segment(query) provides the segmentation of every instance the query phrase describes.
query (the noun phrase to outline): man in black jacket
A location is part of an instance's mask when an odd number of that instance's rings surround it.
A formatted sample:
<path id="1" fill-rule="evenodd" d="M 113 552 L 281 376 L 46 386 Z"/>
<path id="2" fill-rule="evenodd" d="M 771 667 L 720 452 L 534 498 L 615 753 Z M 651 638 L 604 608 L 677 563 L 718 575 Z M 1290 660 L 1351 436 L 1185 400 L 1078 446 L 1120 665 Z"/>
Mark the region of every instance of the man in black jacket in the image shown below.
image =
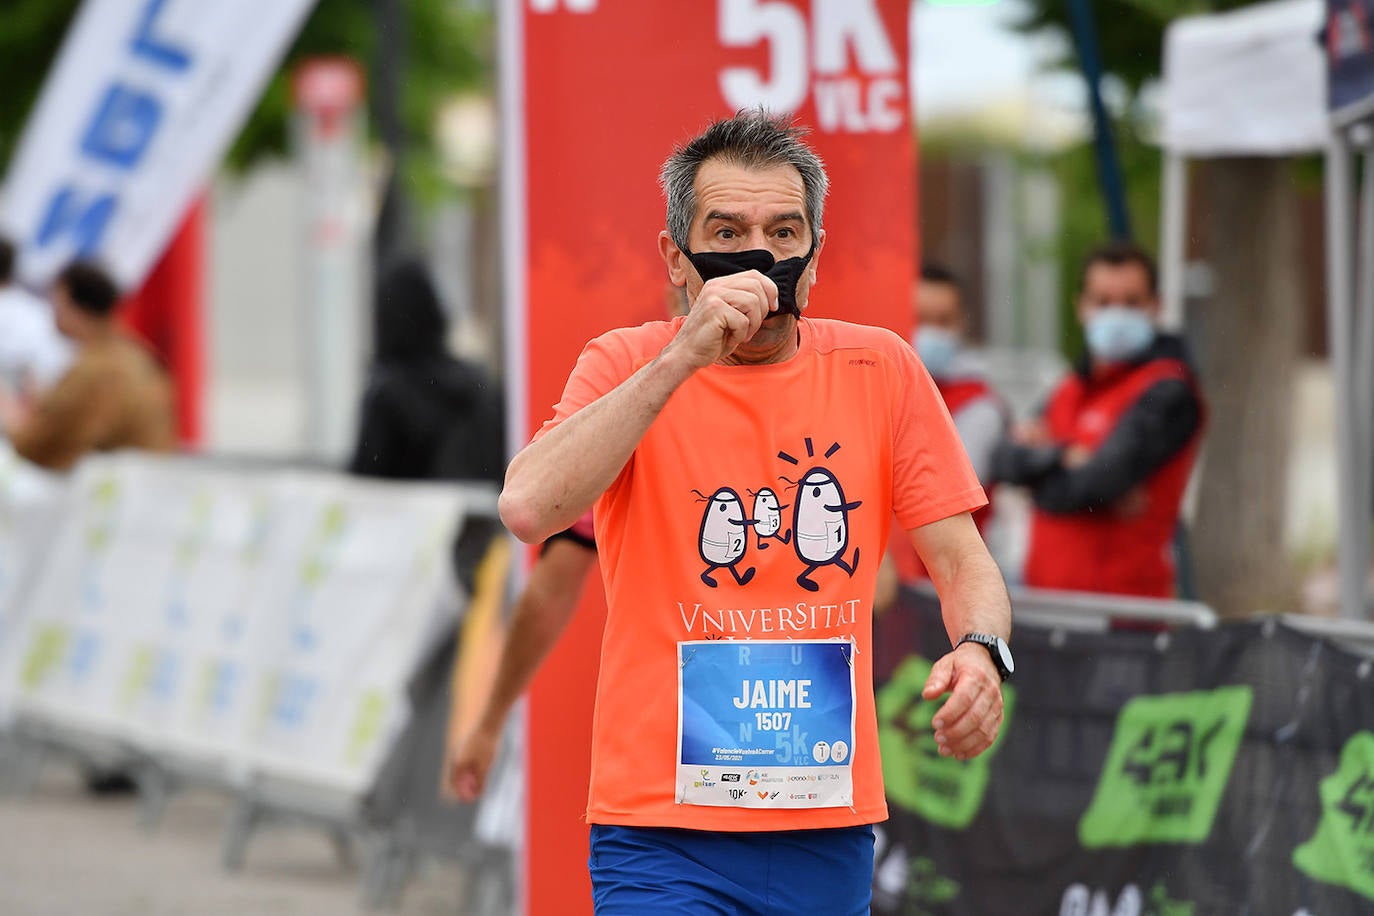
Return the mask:
<path id="1" fill-rule="evenodd" d="M 501 388 L 480 365 L 451 356 L 447 348 L 448 321 L 427 269 L 419 260 L 405 259 L 384 269 L 377 284 L 374 311 L 374 357 L 362 403 L 357 444 L 348 468 L 353 474 L 394 479 L 488 481 L 500 484 L 505 470 L 505 411 Z M 476 565 L 499 527 L 493 518 L 463 525 L 453 559 L 461 582 L 470 588 Z"/>

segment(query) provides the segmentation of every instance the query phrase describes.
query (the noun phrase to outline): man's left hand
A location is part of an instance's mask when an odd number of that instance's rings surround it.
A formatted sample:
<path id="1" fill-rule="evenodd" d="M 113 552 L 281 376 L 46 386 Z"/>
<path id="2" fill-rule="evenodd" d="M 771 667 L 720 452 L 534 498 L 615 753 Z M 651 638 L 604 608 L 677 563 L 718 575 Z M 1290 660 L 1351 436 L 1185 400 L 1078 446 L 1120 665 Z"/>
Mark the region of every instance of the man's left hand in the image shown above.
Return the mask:
<path id="1" fill-rule="evenodd" d="M 977 643 L 965 643 L 937 660 L 921 694 L 927 700 L 933 700 L 946 693 L 951 694 L 934 717 L 934 734 L 941 755 L 967 760 L 987 750 L 997 737 L 1003 717 L 1003 702 L 1000 677 L 986 648 Z"/>

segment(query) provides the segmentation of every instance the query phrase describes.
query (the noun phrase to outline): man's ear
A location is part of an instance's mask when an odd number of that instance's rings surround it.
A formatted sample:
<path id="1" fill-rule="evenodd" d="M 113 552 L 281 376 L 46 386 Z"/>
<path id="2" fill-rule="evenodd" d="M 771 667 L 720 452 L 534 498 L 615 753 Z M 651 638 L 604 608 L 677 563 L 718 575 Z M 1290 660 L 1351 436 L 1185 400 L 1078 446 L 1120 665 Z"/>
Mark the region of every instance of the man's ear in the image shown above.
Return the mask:
<path id="1" fill-rule="evenodd" d="M 667 267 L 670 280 L 676 286 L 686 286 L 690 261 L 673 240 L 669 232 L 662 230 L 658 238 L 660 253 Z"/>

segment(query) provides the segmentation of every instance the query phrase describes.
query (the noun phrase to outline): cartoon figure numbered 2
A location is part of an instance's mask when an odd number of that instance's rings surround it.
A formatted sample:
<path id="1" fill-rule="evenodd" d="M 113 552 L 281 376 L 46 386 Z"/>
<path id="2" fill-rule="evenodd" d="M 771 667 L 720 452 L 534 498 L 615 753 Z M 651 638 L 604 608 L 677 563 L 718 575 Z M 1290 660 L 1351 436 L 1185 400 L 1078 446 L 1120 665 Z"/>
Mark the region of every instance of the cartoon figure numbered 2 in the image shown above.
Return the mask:
<path id="1" fill-rule="evenodd" d="M 788 504 L 780 504 L 777 494 L 771 488 L 765 487 L 757 491 L 747 490 L 753 498 L 753 521 L 757 538 L 757 545 L 760 550 L 765 549 L 769 546 L 767 542 L 769 538 L 777 538 L 785 545 L 791 542 L 792 533 L 790 529 L 782 531 L 782 510 L 788 508 Z"/>
<path id="2" fill-rule="evenodd" d="M 719 585 L 710 574 L 720 568 L 728 569 L 739 585 L 745 585 L 753 579 L 756 570 L 751 566 L 742 573 L 736 568 L 746 553 L 748 529 L 755 521 L 746 518 L 742 501 L 738 493 L 727 487 L 720 487 L 708 498 L 699 491 L 693 490 L 707 505 L 702 517 L 698 544 L 700 557 L 708 566 L 699 576 L 705 584 L 713 588 Z"/>

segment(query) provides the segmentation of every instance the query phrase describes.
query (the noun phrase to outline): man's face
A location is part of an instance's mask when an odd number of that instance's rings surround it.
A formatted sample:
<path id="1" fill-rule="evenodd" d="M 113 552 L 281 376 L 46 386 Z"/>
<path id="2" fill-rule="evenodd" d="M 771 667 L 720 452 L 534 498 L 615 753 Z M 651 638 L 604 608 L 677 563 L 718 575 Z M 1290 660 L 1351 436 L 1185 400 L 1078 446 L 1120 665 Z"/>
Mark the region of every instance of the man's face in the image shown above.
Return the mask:
<path id="1" fill-rule="evenodd" d="M 963 311 L 958 289 L 952 284 L 937 281 L 919 280 L 915 287 L 914 304 L 914 317 L 918 327 L 937 328 L 948 331 L 962 338 L 965 328 Z"/>
<path id="2" fill-rule="evenodd" d="M 687 239 L 693 252 L 717 251 L 722 252 L 766 249 L 778 260 L 805 256 L 811 247 L 812 235 L 806 219 L 805 190 L 800 174 L 789 165 L 754 169 L 718 160 L 709 160 L 700 167 L 695 180 L 696 208 Z M 695 302 L 703 284 L 700 274 L 665 233 L 660 234 L 660 246 L 673 283 L 685 284 L 689 301 Z M 813 258 L 797 283 L 796 298 L 799 309 L 805 310 L 810 289 L 816 280 L 817 263 L 826 233 L 820 232 Z M 794 317 L 775 313 L 756 336 L 755 343 L 766 343 L 760 335 L 790 332 Z"/>
<path id="3" fill-rule="evenodd" d="M 1153 321 L 1157 320 L 1160 308 L 1157 296 L 1151 291 L 1148 273 L 1142 265 L 1132 262 L 1117 264 L 1098 262 L 1091 265 L 1086 272 L 1083 291 L 1080 295 L 1078 306 L 1078 315 L 1081 323 L 1085 325 L 1096 312 L 1109 305 L 1120 305 L 1145 312 Z"/>

